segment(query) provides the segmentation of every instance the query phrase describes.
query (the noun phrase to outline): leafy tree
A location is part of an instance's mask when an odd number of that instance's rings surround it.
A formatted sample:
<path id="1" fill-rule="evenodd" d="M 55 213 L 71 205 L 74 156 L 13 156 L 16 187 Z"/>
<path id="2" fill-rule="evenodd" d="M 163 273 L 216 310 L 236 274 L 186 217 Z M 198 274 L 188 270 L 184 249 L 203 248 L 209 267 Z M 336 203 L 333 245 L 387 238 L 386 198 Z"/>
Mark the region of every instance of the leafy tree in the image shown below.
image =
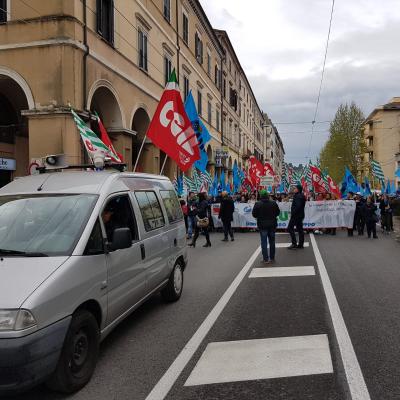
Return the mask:
<path id="1" fill-rule="evenodd" d="M 330 133 L 329 138 L 320 153 L 320 161 L 322 169 L 326 168 L 333 179 L 338 183 L 343 178 L 345 166 L 348 166 L 354 177 L 360 176 L 360 172 L 363 168 L 363 155 L 366 151 L 366 147 L 363 134 L 363 127 L 365 119 L 363 112 L 353 101 L 350 105 L 346 104 L 341 104 L 338 109 L 333 120 L 330 125 Z"/>

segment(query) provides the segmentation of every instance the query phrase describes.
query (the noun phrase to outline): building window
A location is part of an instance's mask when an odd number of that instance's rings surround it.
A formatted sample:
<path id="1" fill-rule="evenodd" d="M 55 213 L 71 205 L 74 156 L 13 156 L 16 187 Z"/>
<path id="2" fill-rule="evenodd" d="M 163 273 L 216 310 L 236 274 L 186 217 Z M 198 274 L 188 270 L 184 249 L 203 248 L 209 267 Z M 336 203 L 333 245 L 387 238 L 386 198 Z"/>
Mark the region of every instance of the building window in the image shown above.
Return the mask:
<path id="1" fill-rule="evenodd" d="M 235 111 L 237 111 L 237 91 L 232 89 L 232 87 L 230 87 L 230 96 L 229 98 L 230 106 L 234 108 Z"/>
<path id="2" fill-rule="evenodd" d="M 168 81 L 172 71 L 172 63 L 169 57 L 168 56 L 164 56 L 164 71 L 165 83 L 166 85 Z"/>
<path id="3" fill-rule="evenodd" d="M 368 146 L 373 146 L 373 137 L 368 137 Z"/>
<path id="4" fill-rule="evenodd" d="M 223 95 L 225 99 L 226 97 L 226 80 L 224 77 L 223 82 Z"/>
<path id="5" fill-rule="evenodd" d="M 195 57 L 197 61 L 201 64 L 203 64 L 203 43 L 199 36 L 197 32 L 196 31 L 195 38 Z"/>
<path id="6" fill-rule="evenodd" d="M 231 60 L 229 60 L 229 72 L 231 72 Z"/>
<path id="7" fill-rule="evenodd" d="M 187 14 L 183 13 L 183 41 L 187 44 L 188 44 L 189 32 L 189 20 Z"/>
<path id="8" fill-rule="evenodd" d="M 97 0 L 97 32 L 107 41 L 111 44 L 115 43 L 114 42 L 114 0 Z"/>
<path id="9" fill-rule="evenodd" d="M 169 22 L 170 22 L 170 16 L 171 12 L 170 7 L 170 0 L 164 0 L 163 3 L 163 14 L 165 19 Z"/>
<path id="10" fill-rule="evenodd" d="M 207 120 L 210 125 L 211 125 L 212 115 L 212 110 L 211 103 L 212 102 L 208 101 L 207 106 Z"/>
<path id="11" fill-rule="evenodd" d="M 200 90 L 198 90 L 197 97 L 197 107 L 198 115 L 202 116 L 202 94 Z"/>
<path id="12" fill-rule="evenodd" d="M 241 132 L 239 129 L 238 139 L 238 143 L 239 147 L 241 147 L 242 141 Z"/>
<path id="13" fill-rule="evenodd" d="M 207 72 L 208 76 L 212 77 L 211 76 L 211 56 L 208 52 L 207 55 Z"/>
<path id="14" fill-rule="evenodd" d="M 215 84 L 218 89 L 221 89 L 221 71 L 219 69 L 218 65 L 215 65 L 215 75 L 214 80 Z"/>
<path id="15" fill-rule="evenodd" d="M 189 79 L 187 76 L 184 76 L 184 98 L 185 102 L 187 98 L 188 97 L 190 88 Z"/>
<path id="16" fill-rule="evenodd" d="M 7 12 L 9 12 L 9 10 L 7 10 L 7 0 L 0 0 L 0 23 L 6 23 L 8 19 L 7 16 Z"/>
<path id="17" fill-rule="evenodd" d="M 218 109 L 216 111 L 216 127 L 217 131 L 220 131 L 220 113 Z"/>
<path id="18" fill-rule="evenodd" d="M 140 68 L 146 71 L 148 70 L 148 64 L 147 59 L 148 57 L 147 44 L 148 38 L 147 40 L 147 35 L 143 30 L 139 29 L 138 30 L 138 39 L 139 59 L 139 68 Z"/>

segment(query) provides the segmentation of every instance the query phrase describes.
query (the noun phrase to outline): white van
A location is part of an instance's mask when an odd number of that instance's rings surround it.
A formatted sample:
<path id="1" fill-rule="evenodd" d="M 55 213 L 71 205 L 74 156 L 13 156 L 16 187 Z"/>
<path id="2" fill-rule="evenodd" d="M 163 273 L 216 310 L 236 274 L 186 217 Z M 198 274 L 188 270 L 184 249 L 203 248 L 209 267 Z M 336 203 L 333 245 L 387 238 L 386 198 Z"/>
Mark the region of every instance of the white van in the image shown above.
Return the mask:
<path id="1" fill-rule="evenodd" d="M 167 177 L 144 174 L 123 173 L 112 170 L 99 172 L 61 172 L 47 173 L 20 178 L 0 189 L 0 394 L 28 388 L 42 381 L 47 381 L 50 387 L 63 392 L 73 392 L 83 387 L 90 379 L 96 364 L 100 341 L 122 320 L 153 294 L 160 291 L 166 301 L 175 301 L 180 298 L 183 286 L 183 272 L 187 264 L 185 229 L 181 208 L 172 184 Z"/>

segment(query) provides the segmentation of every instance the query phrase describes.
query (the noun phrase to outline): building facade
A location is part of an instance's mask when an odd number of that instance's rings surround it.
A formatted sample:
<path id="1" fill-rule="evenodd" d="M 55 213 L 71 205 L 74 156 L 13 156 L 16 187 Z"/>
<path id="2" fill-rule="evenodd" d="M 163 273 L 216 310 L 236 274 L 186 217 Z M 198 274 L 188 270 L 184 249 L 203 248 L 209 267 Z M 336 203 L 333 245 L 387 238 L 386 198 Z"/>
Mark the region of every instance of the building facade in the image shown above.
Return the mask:
<path id="1" fill-rule="evenodd" d="M 285 153 L 283 143 L 276 127 L 266 113 L 264 115 L 264 119 L 266 122 L 266 139 L 264 147 L 265 160 L 271 164 L 276 174 L 280 175 L 282 171 L 284 160 Z"/>
<path id="2" fill-rule="evenodd" d="M 366 147 L 367 151 L 364 157 L 364 162 L 365 170 L 360 173 L 364 175 L 370 172 L 370 161 L 374 160 L 379 162 L 384 173 L 385 177 L 396 181 L 396 187 L 400 189 L 400 179 L 395 176 L 395 171 L 400 168 L 400 97 L 394 97 L 386 104 L 378 107 L 373 110 L 366 120 L 364 127 L 364 135 L 366 143 Z"/>
<path id="3" fill-rule="evenodd" d="M 212 137 L 206 148 L 210 160 L 208 170 L 213 173 L 216 167 L 231 170 L 234 162 L 243 165 L 245 155 L 255 152 L 263 158 L 263 121 L 261 113 L 246 77 L 232 48 L 227 48 L 218 31 L 213 29 L 198 0 L 154 0 L 143 2 L 139 0 L 33 0 L 28 3 L 9 0 L 1 0 L 0 5 L 0 157 L 11 168 L 1 175 L 0 184 L 27 173 L 30 160 L 50 154 L 65 154 L 70 164 L 78 164 L 86 160 L 81 141 L 70 112 L 71 106 L 89 123 L 93 122 L 95 111 L 99 114 L 117 150 L 123 157 L 130 171 L 138 160 L 138 171 L 159 173 L 166 155 L 144 137 L 171 70 L 176 69 L 182 96 L 186 97 L 191 90 L 201 117 Z M 167 158 L 164 171 L 171 178 L 178 173 L 175 163 Z M 236 94 L 236 107 L 232 107 L 228 92 L 224 79 Z M 239 93 L 250 97 L 240 108 Z M 228 156 L 220 158 L 221 151 L 225 154 L 228 148 Z M 137 159 L 143 142 L 143 151 Z"/>

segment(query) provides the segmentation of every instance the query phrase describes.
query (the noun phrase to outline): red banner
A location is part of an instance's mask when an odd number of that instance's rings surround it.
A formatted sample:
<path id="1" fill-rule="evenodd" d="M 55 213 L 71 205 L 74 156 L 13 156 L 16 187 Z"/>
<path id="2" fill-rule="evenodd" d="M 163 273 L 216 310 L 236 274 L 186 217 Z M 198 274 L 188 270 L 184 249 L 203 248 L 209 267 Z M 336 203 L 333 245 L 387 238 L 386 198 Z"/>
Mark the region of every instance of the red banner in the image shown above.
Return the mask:
<path id="1" fill-rule="evenodd" d="M 311 173 L 312 179 L 312 185 L 314 189 L 315 193 L 327 193 L 327 191 L 325 187 L 324 178 L 323 180 L 322 174 L 319 168 L 315 166 L 311 165 L 310 166 Z"/>
<path id="2" fill-rule="evenodd" d="M 250 156 L 249 160 L 250 164 L 249 169 L 249 177 L 253 184 L 253 186 L 259 186 L 260 182 L 260 177 L 265 175 L 264 174 L 264 167 L 260 161 L 254 156 Z"/>
<path id="3" fill-rule="evenodd" d="M 153 144 L 163 151 L 176 162 L 181 170 L 185 172 L 191 167 L 194 162 L 200 159 L 200 153 L 196 136 L 191 123 L 186 114 L 182 100 L 179 91 L 175 82 L 169 82 L 161 98 L 147 132 L 147 136 L 152 140 Z"/>

